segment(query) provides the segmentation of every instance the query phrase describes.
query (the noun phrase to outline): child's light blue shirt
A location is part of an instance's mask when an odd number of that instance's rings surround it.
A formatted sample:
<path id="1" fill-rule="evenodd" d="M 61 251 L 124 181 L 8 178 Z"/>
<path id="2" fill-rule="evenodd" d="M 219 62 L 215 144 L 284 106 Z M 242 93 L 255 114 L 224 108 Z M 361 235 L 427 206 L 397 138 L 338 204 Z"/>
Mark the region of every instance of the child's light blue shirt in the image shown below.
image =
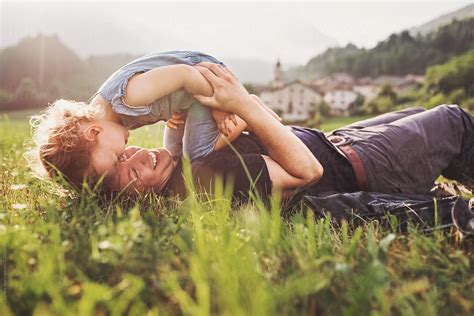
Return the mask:
<path id="1" fill-rule="evenodd" d="M 176 130 L 172 130 L 166 127 L 164 145 L 175 156 L 186 154 L 191 160 L 208 155 L 212 152 L 220 132 L 212 116 L 212 109 L 201 104 L 183 89 L 177 91 L 159 99 L 147 106 L 139 107 L 130 107 L 122 100 L 126 93 L 126 86 L 131 77 L 138 73 L 143 73 L 155 68 L 178 64 L 196 65 L 201 62 L 210 62 L 225 65 L 213 57 L 199 52 L 183 51 L 172 51 L 149 54 L 135 60 L 122 67 L 114 73 L 102 84 L 97 93 L 101 95 L 105 100 L 111 104 L 113 110 L 120 116 L 125 127 L 133 129 L 171 118 L 172 112 L 183 111 L 188 111 L 185 126 Z"/>

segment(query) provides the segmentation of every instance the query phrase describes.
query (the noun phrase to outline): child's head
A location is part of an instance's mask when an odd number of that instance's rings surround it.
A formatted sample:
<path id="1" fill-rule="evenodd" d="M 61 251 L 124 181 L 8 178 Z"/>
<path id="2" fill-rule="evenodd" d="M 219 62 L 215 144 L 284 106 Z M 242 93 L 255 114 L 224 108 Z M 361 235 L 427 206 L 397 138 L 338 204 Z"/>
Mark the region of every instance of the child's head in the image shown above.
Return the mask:
<path id="1" fill-rule="evenodd" d="M 110 171 L 123 153 L 128 136 L 128 131 L 119 123 L 108 119 L 104 108 L 97 104 L 90 104 L 65 100 L 58 100 L 48 107 L 46 111 L 42 114 L 31 118 L 30 123 L 33 129 L 34 148 L 28 152 L 28 157 L 33 168 L 40 176 L 56 176 L 58 172 L 62 173 L 67 181 L 75 187 L 80 187 L 86 176 L 92 184 L 103 174 Z"/>

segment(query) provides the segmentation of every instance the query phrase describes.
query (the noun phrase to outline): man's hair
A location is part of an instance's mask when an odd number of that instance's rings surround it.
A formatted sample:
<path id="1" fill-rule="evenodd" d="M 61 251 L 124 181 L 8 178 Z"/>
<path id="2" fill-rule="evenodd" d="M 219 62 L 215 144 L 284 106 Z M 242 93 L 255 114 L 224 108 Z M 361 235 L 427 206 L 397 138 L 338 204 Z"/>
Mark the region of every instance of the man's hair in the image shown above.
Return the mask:
<path id="1" fill-rule="evenodd" d="M 84 133 L 84 123 L 96 121 L 103 117 L 103 111 L 101 107 L 97 105 L 60 99 L 56 101 L 47 108 L 43 113 L 30 118 L 30 123 L 32 130 L 33 146 L 25 155 L 31 167 L 38 177 L 45 178 L 47 177 L 54 178 L 60 175 L 71 185 L 77 188 L 81 187 L 83 183 L 86 171 L 88 171 L 88 180 L 95 182 L 97 177 L 90 169 L 91 150 L 94 143 L 86 139 Z"/>

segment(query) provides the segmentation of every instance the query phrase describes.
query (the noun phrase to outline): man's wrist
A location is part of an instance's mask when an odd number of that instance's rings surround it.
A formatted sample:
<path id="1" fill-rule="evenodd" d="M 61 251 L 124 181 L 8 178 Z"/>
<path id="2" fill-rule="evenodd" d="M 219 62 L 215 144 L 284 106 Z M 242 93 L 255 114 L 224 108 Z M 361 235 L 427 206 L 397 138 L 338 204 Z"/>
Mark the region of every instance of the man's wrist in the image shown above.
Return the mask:
<path id="1" fill-rule="evenodd" d="M 240 101 L 236 111 L 234 112 L 244 120 L 248 122 L 248 121 L 252 116 L 256 115 L 260 115 L 262 109 L 255 100 L 252 99 L 249 94 L 249 96 L 245 98 Z"/>

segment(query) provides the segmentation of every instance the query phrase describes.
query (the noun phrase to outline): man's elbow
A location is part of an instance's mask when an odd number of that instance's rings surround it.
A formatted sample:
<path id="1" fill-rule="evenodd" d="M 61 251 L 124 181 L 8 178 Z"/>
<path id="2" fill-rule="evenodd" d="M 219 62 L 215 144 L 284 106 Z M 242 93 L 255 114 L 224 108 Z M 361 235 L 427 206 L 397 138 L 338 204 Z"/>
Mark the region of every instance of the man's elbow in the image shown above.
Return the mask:
<path id="1" fill-rule="evenodd" d="M 324 171 L 322 165 L 318 162 L 313 165 L 314 166 L 309 167 L 305 173 L 304 181 L 306 185 L 307 184 L 317 182 L 322 178 Z"/>

